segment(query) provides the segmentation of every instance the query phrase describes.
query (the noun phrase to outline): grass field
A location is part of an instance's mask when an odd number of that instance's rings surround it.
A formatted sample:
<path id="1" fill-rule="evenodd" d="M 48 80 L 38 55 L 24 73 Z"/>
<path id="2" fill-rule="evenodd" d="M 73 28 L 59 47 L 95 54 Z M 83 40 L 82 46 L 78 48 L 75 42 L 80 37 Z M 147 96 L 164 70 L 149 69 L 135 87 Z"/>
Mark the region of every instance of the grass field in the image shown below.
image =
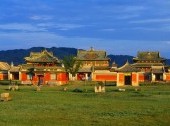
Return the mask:
<path id="1" fill-rule="evenodd" d="M 170 85 L 159 86 L 141 86 L 141 91 L 135 91 L 133 87 L 126 87 L 126 92 L 119 92 L 117 87 L 111 86 L 106 86 L 106 93 L 101 93 L 95 94 L 93 90 L 94 86 L 89 86 L 81 84 L 72 84 L 67 86 L 68 90 L 66 91 L 62 91 L 65 86 L 51 87 L 46 87 L 48 86 L 41 87 L 41 91 L 35 91 L 36 87 L 32 86 L 20 86 L 20 91 L 7 91 L 8 85 L 0 86 L 0 93 L 5 92 L 9 92 L 13 98 L 12 101 L 6 102 L 0 102 L 0 126 L 65 126 L 87 126 L 91 125 L 104 126 L 144 126 L 170 126 Z M 84 92 L 74 92 L 72 91 L 77 88 L 82 90 Z"/>

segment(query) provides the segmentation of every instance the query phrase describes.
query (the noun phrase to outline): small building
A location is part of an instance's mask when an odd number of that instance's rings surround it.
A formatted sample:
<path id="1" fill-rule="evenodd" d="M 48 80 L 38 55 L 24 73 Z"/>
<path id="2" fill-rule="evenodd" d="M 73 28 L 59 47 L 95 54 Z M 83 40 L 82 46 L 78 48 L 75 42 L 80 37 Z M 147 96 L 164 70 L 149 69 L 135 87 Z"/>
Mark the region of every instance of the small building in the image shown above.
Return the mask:
<path id="1" fill-rule="evenodd" d="M 18 77 L 20 77 L 19 73 L 20 75 L 20 70 L 21 66 L 15 66 L 11 65 L 9 70 L 8 73 L 8 78 L 11 80 L 20 80 L 20 78 Z"/>
<path id="2" fill-rule="evenodd" d="M 117 72 L 117 86 L 124 86 L 126 85 L 139 86 L 139 72 L 140 70 L 136 68 L 131 64 L 129 64 L 128 60 L 124 65 L 116 70 Z"/>
<path id="3" fill-rule="evenodd" d="M 4 62 L 0 62 L 0 80 L 8 80 L 8 72 L 10 68 L 10 65 L 8 63 Z"/>
<path id="4" fill-rule="evenodd" d="M 20 70 L 19 77 L 23 85 L 24 84 L 42 84 L 57 85 L 61 85 L 67 83 L 68 79 L 68 76 L 61 64 L 58 58 L 54 56 L 52 52 L 47 52 L 49 51 L 45 50 L 41 52 L 31 52 L 29 57 L 25 57 L 26 64 L 22 64 L 20 68 Z"/>

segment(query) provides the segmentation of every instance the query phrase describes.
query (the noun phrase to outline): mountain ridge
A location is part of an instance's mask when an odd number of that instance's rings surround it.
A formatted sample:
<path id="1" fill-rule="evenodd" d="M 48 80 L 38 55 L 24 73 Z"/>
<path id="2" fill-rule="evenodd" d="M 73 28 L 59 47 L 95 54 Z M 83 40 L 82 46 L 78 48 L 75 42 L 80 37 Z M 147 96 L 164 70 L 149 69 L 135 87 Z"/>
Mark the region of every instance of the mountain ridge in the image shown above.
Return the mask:
<path id="1" fill-rule="evenodd" d="M 14 64 L 15 65 L 17 65 L 25 63 L 24 57 L 26 57 L 30 55 L 30 52 L 40 52 L 45 49 L 48 51 L 53 52 L 54 56 L 55 56 L 60 59 L 62 59 L 67 55 L 71 55 L 76 56 L 77 52 L 78 49 L 74 48 L 66 47 L 53 47 L 49 48 L 41 47 L 31 47 L 33 48 L 25 49 L 18 49 L 8 50 L 4 50 L 0 51 L 0 61 L 9 63 L 9 65 L 12 61 Z M 134 56 L 124 55 L 115 55 L 109 54 L 108 57 L 110 58 L 111 62 L 110 66 L 111 65 L 113 61 L 114 62 L 120 66 L 124 65 L 127 61 L 127 59 L 129 63 L 133 63 L 133 60 Z M 170 64 L 170 59 L 167 59 L 167 64 Z"/>

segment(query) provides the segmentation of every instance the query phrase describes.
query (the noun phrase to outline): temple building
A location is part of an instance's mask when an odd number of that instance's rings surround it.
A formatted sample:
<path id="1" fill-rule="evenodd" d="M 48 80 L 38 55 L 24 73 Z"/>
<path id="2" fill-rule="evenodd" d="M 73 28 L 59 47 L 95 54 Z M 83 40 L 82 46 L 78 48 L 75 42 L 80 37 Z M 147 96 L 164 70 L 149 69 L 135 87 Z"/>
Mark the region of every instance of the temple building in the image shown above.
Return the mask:
<path id="1" fill-rule="evenodd" d="M 77 79 L 80 80 L 85 80 L 83 79 L 97 81 L 110 80 L 115 79 L 115 77 L 110 71 L 110 69 L 109 64 L 110 60 L 107 56 L 106 51 L 100 50 L 95 50 L 92 48 L 89 50 L 78 50 L 76 60 L 81 62 L 82 63 L 82 67 L 79 70 L 77 75 Z"/>
<path id="2" fill-rule="evenodd" d="M 45 50 L 41 52 L 31 52 L 29 57 L 25 57 L 26 64 L 24 64 L 20 65 L 18 69 L 16 68 L 18 67 L 12 67 L 12 69 L 10 71 L 10 76 L 14 78 L 14 77 L 17 78 L 17 74 L 20 81 L 21 79 L 21 83 L 24 84 L 49 84 L 59 85 L 67 83 L 68 79 L 68 76 L 57 57 L 54 56 L 52 52 L 47 52 L 49 51 Z M 17 73 L 17 69 L 18 70 L 18 74 Z"/>
<path id="3" fill-rule="evenodd" d="M 167 69 L 168 68 L 165 63 L 166 59 L 161 57 L 159 52 L 138 52 L 137 57 L 133 58 L 134 64 L 133 62 L 133 67 L 134 67 L 140 70 L 139 79 L 140 82 L 150 81 L 154 82 L 155 81 L 161 81 L 166 80 L 165 77 L 165 73 L 168 72 Z"/>
<path id="4" fill-rule="evenodd" d="M 110 60 L 107 56 L 106 51 L 100 50 L 95 50 L 92 48 L 89 50 L 78 50 L 77 52 L 76 61 L 82 64 L 76 76 L 76 80 L 83 80 L 108 82 L 108 81 L 116 83 L 117 86 L 127 86 L 125 85 L 139 86 L 140 83 L 147 82 L 170 82 L 170 70 L 165 63 L 166 59 L 161 57 L 159 52 L 138 52 L 137 56 L 133 58 L 133 63 L 131 64 L 127 61 L 124 65 L 120 67 L 114 62 L 110 66 Z M 0 80 L 8 79 L 11 80 L 20 80 L 22 84 L 40 84 L 47 85 L 45 84 L 54 85 L 60 85 L 65 84 L 68 82 L 70 74 L 66 72 L 64 67 L 61 63 L 59 59 L 53 55 L 53 53 L 46 50 L 39 52 L 31 52 L 29 56 L 24 58 L 26 63 L 16 66 L 12 65 L 14 64 L 9 65 L 4 62 L 0 62 Z"/>

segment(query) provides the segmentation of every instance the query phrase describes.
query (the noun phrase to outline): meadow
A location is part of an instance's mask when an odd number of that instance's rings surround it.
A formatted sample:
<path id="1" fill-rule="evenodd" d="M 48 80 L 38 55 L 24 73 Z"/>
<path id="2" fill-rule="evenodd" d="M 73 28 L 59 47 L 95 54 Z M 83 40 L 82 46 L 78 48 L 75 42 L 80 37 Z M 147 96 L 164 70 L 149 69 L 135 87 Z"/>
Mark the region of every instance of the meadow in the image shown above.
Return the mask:
<path id="1" fill-rule="evenodd" d="M 135 91 L 135 87 L 128 86 L 123 88 L 127 90 L 123 92 L 118 91 L 118 87 L 114 86 L 106 86 L 106 93 L 94 93 L 94 85 L 74 84 L 70 84 L 63 86 L 42 86 L 40 91 L 36 91 L 36 86 L 19 86 L 19 91 L 8 91 L 8 85 L 0 85 L 0 93 L 4 92 L 8 92 L 12 95 L 12 100 L 7 102 L 0 102 L 0 126 L 65 126 L 87 126 L 91 125 L 98 126 L 127 126 L 131 125 L 140 126 L 168 126 L 170 123 L 170 85 L 158 85 L 140 86 L 140 91 Z M 62 90 L 67 87 L 66 91 Z"/>

